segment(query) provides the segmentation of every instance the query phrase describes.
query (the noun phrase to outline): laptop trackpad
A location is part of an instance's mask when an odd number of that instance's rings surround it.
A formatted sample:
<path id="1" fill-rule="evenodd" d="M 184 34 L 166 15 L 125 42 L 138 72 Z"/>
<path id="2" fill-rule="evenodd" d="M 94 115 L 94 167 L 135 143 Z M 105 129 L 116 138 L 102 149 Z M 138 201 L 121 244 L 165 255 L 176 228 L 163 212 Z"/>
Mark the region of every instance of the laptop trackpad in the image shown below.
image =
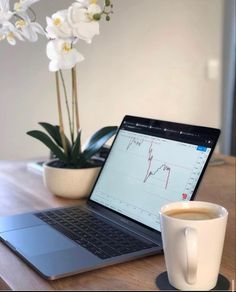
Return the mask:
<path id="1" fill-rule="evenodd" d="M 29 228 L 16 230 L 4 233 L 2 237 L 12 245 L 15 249 L 20 251 L 23 254 L 29 257 L 45 254 L 62 250 L 73 248 L 77 245 L 52 228 L 47 225 L 40 225 L 32 227 Z"/>

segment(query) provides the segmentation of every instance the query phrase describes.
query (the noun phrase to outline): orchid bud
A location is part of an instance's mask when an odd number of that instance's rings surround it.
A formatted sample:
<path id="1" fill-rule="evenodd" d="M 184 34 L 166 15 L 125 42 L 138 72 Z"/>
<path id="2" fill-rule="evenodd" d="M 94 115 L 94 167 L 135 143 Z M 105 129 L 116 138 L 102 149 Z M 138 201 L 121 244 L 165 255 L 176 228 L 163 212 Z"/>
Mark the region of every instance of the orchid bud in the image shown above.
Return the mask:
<path id="1" fill-rule="evenodd" d="M 105 0 L 105 6 L 110 6 L 111 5 L 111 1 L 109 0 Z"/>
<path id="2" fill-rule="evenodd" d="M 94 13 L 93 18 L 94 20 L 99 21 L 101 18 L 101 14 L 99 13 L 95 14 Z"/>

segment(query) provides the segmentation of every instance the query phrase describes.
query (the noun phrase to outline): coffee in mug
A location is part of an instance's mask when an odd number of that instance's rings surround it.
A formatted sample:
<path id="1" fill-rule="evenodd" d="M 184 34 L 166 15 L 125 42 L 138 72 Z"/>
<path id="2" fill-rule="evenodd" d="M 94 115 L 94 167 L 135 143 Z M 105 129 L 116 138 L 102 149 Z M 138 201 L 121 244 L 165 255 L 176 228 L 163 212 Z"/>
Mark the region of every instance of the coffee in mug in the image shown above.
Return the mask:
<path id="1" fill-rule="evenodd" d="M 167 204 L 161 208 L 160 212 L 161 228 L 165 261 L 166 263 L 168 278 L 171 285 L 176 288 L 183 291 L 200 290 L 211 290 L 216 286 L 218 278 L 223 248 L 228 214 L 227 210 L 221 206 L 206 202 L 189 201 L 191 202 L 179 202 Z"/>
<path id="2" fill-rule="evenodd" d="M 213 219 L 218 217 L 218 213 L 213 210 L 205 208 L 191 208 L 184 210 L 182 209 L 178 209 L 172 210 L 165 212 L 165 215 L 176 218 L 180 219 L 189 220 L 204 220 Z"/>

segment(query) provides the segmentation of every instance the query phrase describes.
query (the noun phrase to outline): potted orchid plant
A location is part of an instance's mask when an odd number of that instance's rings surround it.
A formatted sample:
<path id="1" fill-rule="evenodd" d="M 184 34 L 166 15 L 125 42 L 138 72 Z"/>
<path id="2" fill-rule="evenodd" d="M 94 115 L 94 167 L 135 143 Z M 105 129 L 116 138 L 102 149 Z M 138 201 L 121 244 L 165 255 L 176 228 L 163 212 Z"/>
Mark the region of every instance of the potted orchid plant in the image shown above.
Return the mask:
<path id="1" fill-rule="evenodd" d="M 10 45 L 15 45 L 17 40 L 23 41 L 26 40 L 33 42 L 38 41 L 38 34 L 46 36 L 48 40 L 46 51 L 47 55 L 50 60 L 49 65 L 49 70 L 55 74 L 55 79 L 57 102 L 57 107 L 59 123 L 55 125 L 43 122 L 38 124 L 44 128 L 45 132 L 37 130 L 27 132 L 27 134 L 40 141 L 49 148 L 54 155 L 55 159 L 44 164 L 44 181 L 49 190 L 56 195 L 73 198 L 80 198 L 89 194 L 91 188 L 101 166 L 101 163 L 93 159 L 94 155 L 99 152 L 101 148 L 117 131 L 117 127 L 105 127 L 99 130 L 82 146 L 81 143 L 81 129 L 79 115 L 77 87 L 77 78 L 76 65 L 85 59 L 77 50 L 77 46 L 79 39 L 91 44 L 93 37 L 99 34 L 99 21 L 104 18 L 109 22 L 113 6 L 110 0 L 106 0 L 102 1 L 103 6 L 99 5 L 98 0 L 77 0 L 71 4 L 68 8 L 55 13 L 50 17 L 46 17 L 47 25 L 45 29 L 36 21 L 36 15 L 31 6 L 40 0 L 17 0 L 11 8 L 8 0 L 0 0 L 0 40 L 6 40 Z M 70 94 L 68 91 L 67 85 L 63 74 L 65 70 L 71 70 Z M 65 130 L 63 111 L 63 104 L 66 109 L 69 135 L 66 135 Z"/>

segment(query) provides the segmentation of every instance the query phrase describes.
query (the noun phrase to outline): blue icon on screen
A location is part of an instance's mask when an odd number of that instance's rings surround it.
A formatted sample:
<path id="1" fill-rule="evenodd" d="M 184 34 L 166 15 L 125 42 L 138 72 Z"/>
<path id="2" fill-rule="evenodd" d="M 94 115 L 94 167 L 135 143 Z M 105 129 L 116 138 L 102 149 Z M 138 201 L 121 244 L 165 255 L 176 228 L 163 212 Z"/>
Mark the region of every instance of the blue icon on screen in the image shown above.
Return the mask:
<path id="1" fill-rule="evenodd" d="M 198 151 L 206 152 L 207 151 L 207 147 L 202 146 L 198 146 L 197 148 L 197 152 Z"/>

